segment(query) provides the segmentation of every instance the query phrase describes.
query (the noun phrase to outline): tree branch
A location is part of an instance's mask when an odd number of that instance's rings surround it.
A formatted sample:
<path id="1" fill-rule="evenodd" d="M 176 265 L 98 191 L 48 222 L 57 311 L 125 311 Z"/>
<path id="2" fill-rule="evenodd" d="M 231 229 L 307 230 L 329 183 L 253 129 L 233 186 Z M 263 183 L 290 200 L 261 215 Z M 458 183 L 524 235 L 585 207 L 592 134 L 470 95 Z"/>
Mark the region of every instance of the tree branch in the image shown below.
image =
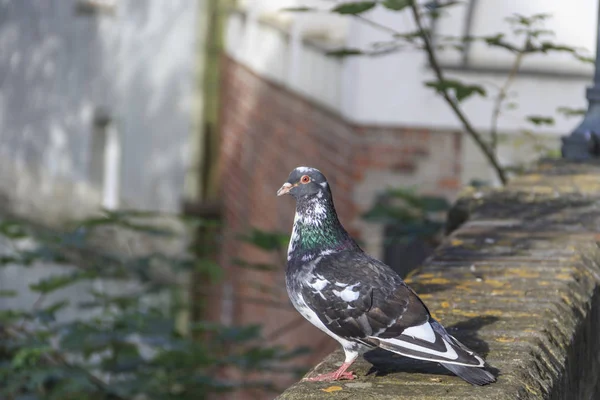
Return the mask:
<path id="1" fill-rule="evenodd" d="M 472 125 L 454 98 L 452 98 L 446 88 L 442 88 L 441 92 L 444 99 L 459 119 L 466 131 L 476 143 L 494 169 L 503 186 L 507 183 L 507 178 L 505 170 L 500 164 L 493 150 L 485 141 L 483 137 Z M 423 40 L 430 64 L 439 82 L 445 81 L 443 72 L 439 64 L 429 36 L 425 32 L 417 5 L 415 0 L 411 0 L 410 6 L 415 22 Z"/>
<path id="2" fill-rule="evenodd" d="M 491 137 L 490 145 L 493 151 L 496 152 L 498 143 L 498 134 L 497 130 L 499 117 L 501 112 L 502 105 L 508 95 L 508 91 L 514 80 L 520 67 L 527 48 L 530 41 L 529 35 L 525 40 L 525 44 L 522 49 L 516 49 L 517 54 L 507 79 L 501 88 L 495 101 L 492 115 L 490 135 Z"/>
<path id="3" fill-rule="evenodd" d="M 359 14 L 353 14 L 354 17 L 362 21 L 371 26 L 380 30 L 385 31 L 395 36 L 401 34 L 400 32 L 393 28 L 391 28 L 385 25 L 375 21 L 366 18 Z"/>

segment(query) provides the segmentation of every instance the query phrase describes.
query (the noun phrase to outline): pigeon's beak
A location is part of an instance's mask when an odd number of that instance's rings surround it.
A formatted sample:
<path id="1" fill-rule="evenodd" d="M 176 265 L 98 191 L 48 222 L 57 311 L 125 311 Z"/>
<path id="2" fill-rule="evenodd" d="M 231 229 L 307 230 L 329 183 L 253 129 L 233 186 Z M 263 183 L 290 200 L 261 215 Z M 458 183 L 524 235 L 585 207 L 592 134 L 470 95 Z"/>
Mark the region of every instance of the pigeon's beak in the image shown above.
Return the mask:
<path id="1" fill-rule="evenodd" d="M 277 192 L 277 196 L 281 196 L 285 194 L 288 194 L 291 189 L 293 188 L 293 185 L 287 182 L 282 185 L 282 186 Z"/>

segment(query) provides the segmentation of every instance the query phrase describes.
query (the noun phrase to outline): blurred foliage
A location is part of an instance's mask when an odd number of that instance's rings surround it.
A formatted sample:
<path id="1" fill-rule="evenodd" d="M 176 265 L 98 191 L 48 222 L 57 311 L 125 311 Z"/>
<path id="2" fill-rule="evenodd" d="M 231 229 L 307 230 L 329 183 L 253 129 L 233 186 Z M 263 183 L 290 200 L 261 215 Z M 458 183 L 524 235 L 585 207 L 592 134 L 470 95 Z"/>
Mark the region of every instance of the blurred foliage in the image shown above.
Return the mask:
<path id="1" fill-rule="evenodd" d="M 198 321 L 182 324 L 177 322 L 187 309 L 185 297 L 185 276 L 196 268 L 220 269 L 213 261 L 194 258 L 191 251 L 174 255 L 156 251 L 134 254 L 99 250 L 94 238 L 99 230 L 109 228 L 117 232 L 134 232 L 166 240 L 176 238 L 180 233 L 157 223 L 157 215 L 151 213 L 106 211 L 103 216 L 81 221 L 63 232 L 35 229 L 22 221 L 8 220 L 0 221 L 0 245 L 5 249 L 0 258 L 0 270 L 10 268 L 20 276 L 27 276 L 34 267 L 37 273 L 47 268 L 56 271 L 29 285 L 28 296 L 36 299 L 29 308 L 2 307 L 2 299 L 18 299 L 24 294 L 12 289 L 10 283 L 3 282 L 0 294 L 0 399 L 13 400 L 58 399 L 202 399 L 211 394 L 247 389 L 277 390 L 272 381 L 261 380 L 260 373 L 299 373 L 284 364 L 301 353 L 304 349 L 289 350 L 265 343 L 259 326 L 224 326 L 206 321 Z M 242 238 L 246 243 L 268 251 L 279 251 L 283 243 L 281 235 L 254 230 Z M 207 222 L 185 217 L 176 217 L 181 224 L 196 226 Z M 256 267 L 249 262 L 244 267 Z"/>
<path id="2" fill-rule="evenodd" d="M 425 82 L 425 86 L 430 87 L 435 89 L 439 92 L 447 91 L 451 91 L 455 97 L 459 102 L 464 100 L 471 96 L 476 94 L 485 97 L 486 93 L 485 89 L 479 85 L 473 85 L 465 84 L 457 80 L 451 80 L 447 79 L 442 81 L 433 81 Z"/>
<path id="3" fill-rule="evenodd" d="M 353 15 L 362 13 L 368 11 L 376 6 L 376 2 L 372 1 L 362 1 L 358 2 L 353 2 L 343 3 L 336 6 L 332 10 L 332 12 L 343 14 L 353 14 Z"/>
<path id="4" fill-rule="evenodd" d="M 387 189 L 387 190 L 379 195 L 373 207 L 363 215 L 365 220 L 394 226 L 395 236 L 386 238 L 386 240 L 398 243 L 406 243 L 418 238 L 435 244 L 445 224 L 445 217 L 451 205 L 448 200 L 440 196 L 433 196 L 417 194 L 415 190 L 402 188 Z"/>
<path id="5" fill-rule="evenodd" d="M 568 107 L 558 107 L 556 111 L 557 113 L 562 115 L 566 118 L 573 117 L 582 117 L 586 114 L 586 109 L 576 109 Z"/>
<path id="6" fill-rule="evenodd" d="M 280 252 L 287 247 L 289 240 L 289 235 L 287 234 L 276 232 L 268 232 L 253 228 L 246 234 L 240 235 L 238 238 L 243 241 L 266 251 L 271 251 Z"/>
<path id="7" fill-rule="evenodd" d="M 339 48 L 331 50 L 329 54 L 336 57 L 365 56 L 380 56 L 395 52 L 416 49 L 426 54 L 434 79 L 422 83 L 441 96 L 461 123 L 465 132 L 472 138 L 502 183 L 506 183 L 510 174 L 523 169 L 526 165 L 511 165 L 501 162 L 498 152 L 498 143 L 507 141 L 499 134 L 499 119 L 519 107 L 516 101 L 517 94 L 511 88 L 527 57 L 552 53 L 564 53 L 583 63 L 594 63 L 593 59 L 587 50 L 553 41 L 554 32 L 546 28 L 545 23 L 552 16 L 545 13 L 529 15 L 514 14 L 506 18 L 507 31 L 482 36 L 450 35 L 441 34 L 435 28 L 436 20 L 447 15 L 447 8 L 467 4 L 463 1 L 439 0 L 420 2 L 413 0 L 378 0 L 374 1 L 343 1 L 325 10 L 314 7 L 297 7 L 286 11 L 317 12 L 323 11 L 353 17 L 389 35 L 389 40 L 375 42 L 361 48 Z M 474 43 L 482 43 L 490 47 L 507 51 L 513 56 L 512 66 L 508 67 L 503 77 L 505 83 L 497 85 L 479 80 L 471 82 L 447 78 L 445 67 L 439 60 L 439 53 L 446 51 L 464 51 Z M 487 129 L 476 128 L 470 121 L 470 115 L 463 107 L 463 103 L 476 96 L 490 98 L 492 107 L 490 125 Z M 411 14 L 416 30 L 403 31 L 390 25 L 385 25 L 372 18 L 369 12 L 378 7 L 390 11 Z M 553 156 L 557 151 L 540 147 L 541 140 L 536 133 L 529 130 L 518 141 L 520 145 L 531 143 L 533 151 L 532 158 Z M 523 123 L 525 127 L 531 124 L 540 129 L 555 125 L 555 116 L 525 116 Z M 555 111 L 556 115 L 564 118 L 581 114 L 583 110 L 561 107 Z"/>

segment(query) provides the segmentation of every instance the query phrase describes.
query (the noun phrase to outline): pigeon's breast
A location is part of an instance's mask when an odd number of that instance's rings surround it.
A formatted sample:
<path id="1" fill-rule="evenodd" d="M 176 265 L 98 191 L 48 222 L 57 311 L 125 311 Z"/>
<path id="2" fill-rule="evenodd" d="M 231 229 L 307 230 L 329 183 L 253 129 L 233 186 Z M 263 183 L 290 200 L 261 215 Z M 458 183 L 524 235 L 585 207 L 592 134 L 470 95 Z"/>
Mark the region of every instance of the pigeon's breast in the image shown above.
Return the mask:
<path id="1" fill-rule="evenodd" d="M 347 340 L 337 335 L 326 327 L 313 310 L 307 305 L 301 292 L 297 291 L 295 292 L 289 292 L 290 300 L 297 311 L 306 319 L 319 329 L 336 340 L 346 349 L 352 349 L 354 350 L 365 347 L 356 342 Z"/>
<path id="2" fill-rule="evenodd" d="M 318 279 L 311 279 L 311 277 L 318 278 L 312 274 L 315 265 L 319 262 L 321 257 L 319 257 L 300 271 L 286 274 L 286 284 L 289 297 L 294 308 L 306 319 L 319 329 L 339 342 L 345 349 L 355 349 L 359 344 L 355 342 L 344 339 L 327 328 L 318 316 L 315 311 L 308 306 L 304 298 L 303 291 L 303 282 L 313 281 L 311 290 L 318 290 L 320 284 Z"/>

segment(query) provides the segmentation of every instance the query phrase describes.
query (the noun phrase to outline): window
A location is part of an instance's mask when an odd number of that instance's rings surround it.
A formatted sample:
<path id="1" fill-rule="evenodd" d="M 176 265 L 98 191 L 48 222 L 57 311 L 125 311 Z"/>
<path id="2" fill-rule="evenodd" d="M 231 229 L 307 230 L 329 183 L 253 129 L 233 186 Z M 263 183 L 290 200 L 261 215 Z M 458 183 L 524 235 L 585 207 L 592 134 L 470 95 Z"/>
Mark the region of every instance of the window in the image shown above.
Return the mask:
<path id="1" fill-rule="evenodd" d="M 78 0 L 75 7 L 75 11 L 77 15 L 87 16 L 100 15 L 109 15 L 114 16 L 116 12 L 117 0 Z"/>
<path id="2" fill-rule="evenodd" d="M 109 114 L 101 110 L 97 110 L 94 120 L 91 147 L 89 178 L 92 185 L 101 190 L 102 196 L 101 206 L 108 209 L 115 209 L 119 206 L 120 190 L 121 148 L 121 139 L 116 126 Z"/>

